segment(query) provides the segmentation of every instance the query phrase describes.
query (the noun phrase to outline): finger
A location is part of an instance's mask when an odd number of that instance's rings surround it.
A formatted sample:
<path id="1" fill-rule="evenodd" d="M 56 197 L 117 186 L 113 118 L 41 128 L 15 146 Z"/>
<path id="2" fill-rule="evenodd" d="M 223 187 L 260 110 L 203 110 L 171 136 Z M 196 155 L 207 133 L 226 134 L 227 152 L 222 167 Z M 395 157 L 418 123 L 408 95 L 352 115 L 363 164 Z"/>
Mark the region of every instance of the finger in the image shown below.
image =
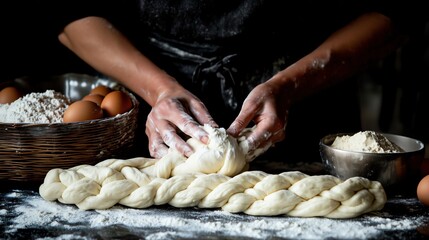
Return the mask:
<path id="1" fill-rule="evenodd" d="M 159 156 L 163 155 L 165 152 L 165 145 L 170 148 L 174 148 L 182 154 L 186 156 L 190 156 L 193 152 L 193 150 L 178 134 L 175 127 L 171 125 L 171 123 L 166 120 L 157 120 L 155 125 L 154 119 L 158 118 L 154 117 L 155 113 L 151 112 L 148 117 L 146 124 L 146 130 L 148 135 L 151 142 L 150 148 L 152 149 L 154 155 Z"/>
<path id="2" fill-rule="evenodd" d="M 201 125 L 207 124 L 214 128 L 218 128 L 219 126 L 214 120 L 210 114 L 208 110 L 205 106 L 201 101 L 192 101 L 190 105 L 190 109 L 189 110 L 191 113 L 195 118 Z"/>
<path id="3" fill-rule="evenodd" d="M 160 135 L 155 129 L 154 123 L 148 117 L 148 119 L 146 123 L 146 127 L 145 132 L 148 138 L 148 146 L 150 155 L 155 158 L 159 159 L 161 158 L 168 153 L 168 146 L 164 144 L 164 142 L 161 137 Z"/>
<path id="4" fill-rule="evenodd" d="M 192 118 L 185 110 L 182 104 L 176 107 L 179 111 L 178 117 L 176 118 L 172 118 L 172 123 L 176 125 L 182 132 L 191 137 L 195 139 L 197 139 L 204 143 L 208 143 L 208 133 L 203 129 L 199 123 Z"/>
<path id="5" fill-rule="evenodd" d="M 176 130 L 171 124 L 166 121 L 160 121 L 158 125 L 157 131 L 160 136 L 165 144 L 171 148 L 173 148 L 180 152 L 182 154 L 188 157 L 193 153 L 193 149 L 179 136 Z"/>
<path id="6" fill-rule="evenodd" d="M 246 161 L 249 162 L 253 161 L 255 158 L 267 151 L 270 147 L 274 147 L 275 143 L 282 141 L 285 137 L 285 133 L 284 129 L 281 129 L 276 132 L 272 134 L 272 136 L 265 141 L 261 141 L 257 147 L 254 146 L 258 143 L 254 142 L 253 143 L 253 146 L 248 146 L 252 143 L 245 143 L 248 145 L 247 148 L 248 149 L 246 155 Z M 249 148 L 254 147 L 251 149 Z"/>
<path id="7" fill-rule="evenodd" d="M 244 128 L 246 128 L 255 116 L 257 112 L 257 104 L 250 104 L 250 101 L 246 99 L 243 104 L 242 108 L 240 112 L 236 118 L 231 124 L 227 130 L 227 133 L 235 137 L 239 137 L 237 136 L 242 132 Z"/>
<path id="8" fill-rule="evenodd" d="M 286 134 L 285 133 L 286 124 L 285 123 L 284 127 L 275 132 L 272 136 L 270 140 L 271 143 L 272 141 L 272 145 L 273 144 L 277 143 L 285 139 Z"/>
<path id="9" fill-rule="evenodd" d="M 245 158 L 247 162 L 251 162 L 252 161 L 257 157 L 267 151 L 272 145 L 273 144 L 267 144 L 263 146 L 259 146 L 259 147 L 252 150 L 248 150 L 246 153 Z M 246 144 L 248 144 L 247 142 Z"/>
<path id="10" fill-rule="evenodd" d="M 181 123 L 180 123 L 177 125 L 179 129 L 187 135 L 193 137 L 191 138 L 197 139 L 202 142 L 206 144 L 208 143 L 209 137 L 208 133 L 201 127 L 201 125 L 196 122 L 196 121 L 188 119 Z"/>
<path id="11" fill-rule="evenodd" d="M 159 134 L 155 131 L 151 131 L 147 126 L 146 130 L 146 134 L 148 137 L 149 142 L 148 147 L 149 145 L 149 151 L 151 156 L 157 159 L 159 159 L 166 155 L 168 152 L 168 146 L 164 144 L 164 142 Z"/>
<path id="12" fill-rule="evenodd" d="M 257 148 L 267 148 L 267 145 L 271 146 L 271 145 L 284 139 L 285 135 L 285 124 L 281 121 L 274 117 L 272 118 L 266 118 L 262 121 L 259 122 L 248 137 L 249 147 L 251 151 Z"/>
<path id="13" fill-rule="evenodd" d="M 268 144 L 268 142 L 272 135 L 272 133 L 268 131 L 261 129 L 256 128 L 255 130 L 247 139 L 249 146 L 249 151 L 252 151 L 258 148 Z"/>
<path id="14" fill-rule="evenodd" d="M 240 145 L 245 154 L 246 160 L 248 162 L 250 162 L 270 148 L 273 145 L 271 140 L 275 134 L 268 134 L 270 133 L 265 134 L 265 136 L 261 137 L 265 140 L 260 140 L 259 134 L 253 132 L 257 129 L 257 125 L 250 130 L 245 130 L 240 133 L 240 136 L 244 137 L 245 139 L 244 141 L 240 143 Z"/>
<path id="15" fill-rule="evenodd" d="M 166 146 L 160 137 L 159 140 L 154 141 L 157 143 L 151 142 L 149 142 L 149 145 L 152 146 L 150 153 L 153 158 L 160 159 L 169 153 L 168 152 L 169 149 L 167 145 Z"/>

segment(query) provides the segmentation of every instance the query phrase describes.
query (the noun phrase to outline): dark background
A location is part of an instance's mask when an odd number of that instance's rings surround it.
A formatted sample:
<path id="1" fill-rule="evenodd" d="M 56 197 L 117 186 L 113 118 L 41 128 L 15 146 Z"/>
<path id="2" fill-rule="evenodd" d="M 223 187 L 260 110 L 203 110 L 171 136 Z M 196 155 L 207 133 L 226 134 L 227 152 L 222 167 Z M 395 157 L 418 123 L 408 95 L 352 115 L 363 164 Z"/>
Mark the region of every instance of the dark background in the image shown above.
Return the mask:
<path id="1" fill-rule="evenodd" d="M 90 73 L 94 71 L 63 46 L 59 42 L 57 37 L 60 32 L 60 29 L 56 20 L 62 13 L 47 1 L 39 1 L 10 1 L 1 4 L 0 25 L 1 33 L 0 48 L 1 62 L 3 73 L 0 77 L 0 81 L 10 80 L 17 77 L 26 76 L 50 74 L 60 74 L 68 72 L 86 72 Z"/>
<path id="2" fill-rule="evenodd" d="M 415 27 L 420 30 L 407 44 L 387 58 L 370 68 L 361 75 L 361 84 L 360 93 L 362 105 L 362 127 L 366 130 L 375 130 L 402 134 L 417 138 L 429 144 L 429 119 L 428 115 L 429 105 L 429 22 L 427 18 Z M 61 16 L 61 10 L 54 7 L 47 1 L 13 1 L 6 3 L 2 3 L 0 18 L 0 64 L 1 68 L 0 81 L 7 81 L 18 77 L 39 75 L 46 76 L 68 73 L 72 72 L 79 73 L 96 74 L 96 71 L 87 65 L 66 48 L 59 43 L 57 37 L 61 29 L 56 21 L 56 17 Z"/>

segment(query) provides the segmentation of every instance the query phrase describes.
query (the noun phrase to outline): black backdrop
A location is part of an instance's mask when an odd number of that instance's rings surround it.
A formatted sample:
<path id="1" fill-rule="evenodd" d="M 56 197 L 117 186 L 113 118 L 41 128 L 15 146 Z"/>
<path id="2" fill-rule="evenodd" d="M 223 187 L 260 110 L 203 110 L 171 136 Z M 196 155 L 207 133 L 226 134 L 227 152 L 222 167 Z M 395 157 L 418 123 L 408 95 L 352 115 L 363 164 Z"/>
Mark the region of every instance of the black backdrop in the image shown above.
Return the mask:
<path id="1" fill-rule="evenodd" d="M 55 18 L 56 14 L 60 14 L 55 7 L 49 4 L 49 1 L 39 1 L 9 1 L 0 4 L 0 46 L 1 68 L 0 81 L 6 81 L 17 77 L 37 75 L 51 75 L 60 74 L 68 72 L 84 72 L 90 73 L 94 70 L 84 63 L 79 59 L 70 51 L 59 43 L 57 36 L 58 36 L 59 30 L 55 23 Z"/>

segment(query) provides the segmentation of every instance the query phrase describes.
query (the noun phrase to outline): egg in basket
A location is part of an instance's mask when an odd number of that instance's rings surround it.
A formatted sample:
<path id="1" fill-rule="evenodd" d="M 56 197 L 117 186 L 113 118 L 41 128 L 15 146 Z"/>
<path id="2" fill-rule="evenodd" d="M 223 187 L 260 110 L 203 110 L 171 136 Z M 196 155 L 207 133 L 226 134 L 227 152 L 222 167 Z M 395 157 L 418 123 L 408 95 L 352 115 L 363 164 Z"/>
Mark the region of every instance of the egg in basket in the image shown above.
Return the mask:
<path id="1" fill-rule="evenodd" d="M 42 181 L 47 172 L 53 168 L 66 168 L 84 164 L 94 164 L 107 158 L 119 158 L 129 152 L 135 144 L 135 133 L 137 128 L 139 103 L 135 96 L 120 84 L 110 79 L 82 74 L 69 73 L 63 75 L 41 78 L 18 78 L 12 81 L 0 84 L 0 101 L 5 98 L 17 98 L 14 94 L 23 96 L 18 101 L 34 93 L 42 93 L 56 98 L 48 99 L 57 111 L 44 116 L 45 122 L 20 120 L 11 116 L 5 117 L 7 107 L 13 104 L 0 103 L 0 161 L 2 165 L 0 169 L 0 180 L 27 181 Z M 27 116 L 35 117 L 38 112 L 49 111 L 41 106 L 35 106 Z M 41 100 L 33 100 L 34 104 L 40 104 Z"/>

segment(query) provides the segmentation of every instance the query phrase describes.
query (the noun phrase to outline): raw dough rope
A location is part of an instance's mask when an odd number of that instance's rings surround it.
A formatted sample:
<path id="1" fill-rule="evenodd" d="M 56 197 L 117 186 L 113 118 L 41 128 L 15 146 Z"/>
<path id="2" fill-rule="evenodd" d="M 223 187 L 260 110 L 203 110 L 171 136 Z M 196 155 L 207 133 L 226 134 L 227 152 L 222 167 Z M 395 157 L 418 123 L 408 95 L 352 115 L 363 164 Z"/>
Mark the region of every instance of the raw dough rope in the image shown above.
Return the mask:
<path id="1" fill-rule="evenodd" d="M 331 175 L 322 175 L 310 176 L 298 171 L 285 172 L 280 174 L 270 174 L 259 171 L 245 171 L 248 167 L 245 138 L 236 139 L 227 135 L 224 129 L 214 129 L 204 125 L 210 136 L 208 146 L 190 138 L 188 142 L 195 149 L 195 153 L 187 159 L 173 150 L 160 160 L 140 157 L 126 160 L 116 159 L 109 159 L 94 165 L 80 165 L 67 170 L 53 169 L 48 172 L 39 190 L 41 196 L 47 200 L 76 205 L 81 209 L 106 209 L 118 204 L 135 208 L 146 208 L 153 205 L 169 204 L 176 207 L 223 208 L 223 210 L 234 213 L 243 212 L 247 214 L 268 216 L 285 214 L 290 216 L 305 217 L 352 218 L 365 213 L 382 209 L 386 201 L 386 195 L 382 186 L 379 182 L 360 177 L 354 177 L 343 181 Z"/>

